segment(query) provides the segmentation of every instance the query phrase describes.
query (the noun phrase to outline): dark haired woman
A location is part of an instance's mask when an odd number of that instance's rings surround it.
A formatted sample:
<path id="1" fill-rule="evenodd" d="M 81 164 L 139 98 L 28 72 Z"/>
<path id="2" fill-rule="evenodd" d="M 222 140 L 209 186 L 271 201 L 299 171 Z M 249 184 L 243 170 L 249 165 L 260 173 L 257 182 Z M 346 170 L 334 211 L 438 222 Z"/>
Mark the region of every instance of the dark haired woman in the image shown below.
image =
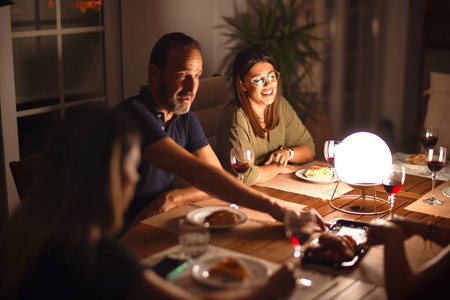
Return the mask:
<path id="1" fill-rule="evenodd" d="M 226 107 L 220 127 L 218 139 L 218 147 L 219 157 L 224 168 L 231 172 L 230 151 L 233 147 L 248 147 L 253 150 L 255 159 L 254 165 L 245 173 L 244 182 L 248 185 L 265 182 L 280 174 L 289 174 L 297 171 L 300 167 L 288 163 L 302 164 L 313 159 L 315 151 L 313 139 L 310 134 L 286 99 L 278 94 L 278 83 L 281 75 L 276 69 L 274 60 L 268 52 L 262 48 L 252 47 L 238 53 L 233 64 L 233 82 L 235 94 L 235 99 Z"/>
<path id="2" fill-rule="evenodd" d="M 64 121 L 56 127 L 49 141 L 36 182 L 32 197 L 23 203 L 14 214 L 2 233 L 0 241 L 0 299 L 74 299 L 177 298 L 190 299 L 189 294 L 164 280 L 151 271 L 146 271 L 133 256 L 115 241 L 114 237 L 122 228 L 123 214 L 132 199 L 139 176 L 137 169 L 140 159 L 140 135 L 136 126 L 122 116 L 101 110 L 88 110 L 80 118 Z"/>

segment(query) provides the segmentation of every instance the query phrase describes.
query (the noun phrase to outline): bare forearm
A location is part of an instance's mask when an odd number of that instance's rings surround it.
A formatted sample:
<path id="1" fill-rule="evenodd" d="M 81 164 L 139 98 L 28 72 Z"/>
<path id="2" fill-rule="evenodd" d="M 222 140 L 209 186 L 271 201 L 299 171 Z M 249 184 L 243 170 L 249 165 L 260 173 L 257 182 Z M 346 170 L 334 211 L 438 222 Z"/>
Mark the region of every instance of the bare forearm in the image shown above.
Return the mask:
<path id="1" fill-rule="evenodd" d="M 168 194 L 168 200 L 173 202 L 176 207 L 190 203 L 196 202 L 204 200 L 211 198 L 211 196 L 205 192 L 202 191 L 195 187 L 192 186 L 190 187 L 183 188 L 171 190 Z"/>
<path id="2" fill-rule="evenodd" d="M 290 161 L 292 163 L 302 164 L 310 161 L 314 159 L 315 155 L 314 151 L 310 148 L 304 145 L 300 145 L 292 148 L 294 151 L 294 155 Z"/>
<path id="3" fill-rule="evenodd" d="M 220 168 L 211 165 L 198 159 L 182 148 L 170 139 L 166 138 L 155 143 L 144 149 L 144 158 L 151 164 L 189 182 L 195 186 L 211 195 L 229 202 L 266 212 L 270 212 L 273 217 L 282 221 L 284 209 L 279 206 L 275 201 L 268 196 L 250 188 L 236 180 L 234 177 L 224 171 Z"/>

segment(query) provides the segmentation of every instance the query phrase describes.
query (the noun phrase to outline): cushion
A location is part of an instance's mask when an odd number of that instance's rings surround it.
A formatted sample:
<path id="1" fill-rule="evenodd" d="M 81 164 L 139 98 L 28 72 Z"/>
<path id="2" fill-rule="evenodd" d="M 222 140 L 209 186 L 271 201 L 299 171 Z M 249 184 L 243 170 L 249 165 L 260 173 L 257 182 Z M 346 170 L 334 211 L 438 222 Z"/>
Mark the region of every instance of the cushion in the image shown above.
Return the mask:
<path id="1" fill-rule="evenodd" d="M 431 126 L 439 129 L 439 136 L 437 146 L 442 146 L 447 148 L 447 156 L 450 157 L 450 74 L 435 72 L 430 72 L 430 95 L 425 118 L 424 126 Z"/>

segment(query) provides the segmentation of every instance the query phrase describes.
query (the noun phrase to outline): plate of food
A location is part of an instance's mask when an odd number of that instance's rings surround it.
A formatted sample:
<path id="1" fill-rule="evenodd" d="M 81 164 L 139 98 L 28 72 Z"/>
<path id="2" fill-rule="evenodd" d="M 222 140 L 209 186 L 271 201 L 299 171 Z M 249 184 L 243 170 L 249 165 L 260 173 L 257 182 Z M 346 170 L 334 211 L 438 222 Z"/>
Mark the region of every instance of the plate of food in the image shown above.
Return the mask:
<path id="1" fill-rule="evenodd" d="M 299 170 L 294 174 L 298 177 L 304 180 L 315 183 L 329 184 L 331 180 L 331 171 L 329 167 L 325 165 L 318 164 L 314 164 L 308 169 L 303 169 Z M 336 173 L 332 181 L 335 182 L 339 180 L 339 179 Z"/>
<path id="2" fill-rule="evenodd" d="M 302 263 L 316 263 L 328 265 L 335 267 L 352 267 L 359 261 L 360 261 L 369 248 L 367 244 L 367 237 L 369 226 L 367 223 L 348 220 L 339 219 L 334 221 L 329 230 L 314 238 L 305 250 L 305 255 Z"/>
<path id="3" fill-rule="evenodd" d="M 206 207 L 197 209 L 192 211 L 187 214 L 187 219 L 191 222 L 195 224 L 200 224 L 209 223 L 211 229 L 224 229 L 233 227 L 243 223 L 247 221 L 248 217 L 246 213 L 241 210 L 237 208 L 225 206 L 215 206 L 211 207 Z"/>
<path id="4" fill-rule="evenodd" d="M 400 163 L 404 165 L 407 170 L 414 172 L 423 172 L 427 171 L 426 157 L 426 153 L 422 153 L 410 154 L 403 153 L 398 155 L 397 154 L 397 159 Z"/>
<path id="5" fill-rule="evenodd" d="M 215 256 L 200 260 L 193 265 L 191 269 L 191 276 L 198 282 L 204 284 L 210 287 L 221 288 L 226 288 L 252 285 L 262 281 L 269 277 L 271 273 L 267 266 L 256 259 L 246 257 L 228 256 Z"/>

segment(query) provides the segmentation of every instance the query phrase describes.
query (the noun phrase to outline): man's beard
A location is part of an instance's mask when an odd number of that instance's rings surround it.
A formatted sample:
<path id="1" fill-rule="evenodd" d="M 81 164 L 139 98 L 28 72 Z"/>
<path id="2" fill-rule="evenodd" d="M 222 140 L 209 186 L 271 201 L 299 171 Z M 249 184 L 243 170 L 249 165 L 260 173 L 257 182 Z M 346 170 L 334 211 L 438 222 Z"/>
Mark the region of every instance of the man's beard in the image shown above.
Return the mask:
<path id="1" fill-rule="evenodd" d="M 160 91 L 160 98 L 164 106 L 169 112 L 173 112 L 175 114 L 184 114 L 188 112 L 190 108 L 192 102 L 186 104 L 183 100 L 181 104 L 177 99 L 177 97 L 173 98 L 169 97 L 168 94 L 168 90 L 166 85 L 162 85 Z M 189 96 L 192 100 L 193 95 L 190 91 L 185 93 L 180 93 L 175 96 Z"/>

